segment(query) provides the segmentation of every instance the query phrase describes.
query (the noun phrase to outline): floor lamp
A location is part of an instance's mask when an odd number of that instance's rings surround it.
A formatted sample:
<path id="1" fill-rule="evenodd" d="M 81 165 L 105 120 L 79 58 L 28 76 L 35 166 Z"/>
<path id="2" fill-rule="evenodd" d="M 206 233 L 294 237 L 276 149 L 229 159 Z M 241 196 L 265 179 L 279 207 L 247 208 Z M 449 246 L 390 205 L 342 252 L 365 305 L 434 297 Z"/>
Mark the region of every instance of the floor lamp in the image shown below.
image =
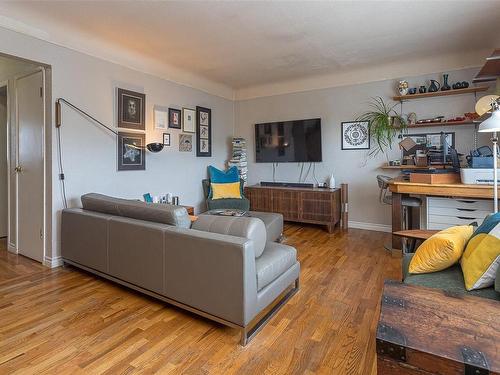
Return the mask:
<path id="1" fill-rule="evenodd" d="M 500 132 L 500 106 L 498 100 L 496 100 L 491 103 L 492 113 L 490 117 L 479 125 L 478 132 L 485 132 L 492 133 L 492 137 L 491 140 L 493 144 L 493 178 L 494 182 L 493 186 L 494 190 L 494 213 L 498 213 L 498 172 L 497 168 L 498 150 L 498 141 L 497 132 Z"/>

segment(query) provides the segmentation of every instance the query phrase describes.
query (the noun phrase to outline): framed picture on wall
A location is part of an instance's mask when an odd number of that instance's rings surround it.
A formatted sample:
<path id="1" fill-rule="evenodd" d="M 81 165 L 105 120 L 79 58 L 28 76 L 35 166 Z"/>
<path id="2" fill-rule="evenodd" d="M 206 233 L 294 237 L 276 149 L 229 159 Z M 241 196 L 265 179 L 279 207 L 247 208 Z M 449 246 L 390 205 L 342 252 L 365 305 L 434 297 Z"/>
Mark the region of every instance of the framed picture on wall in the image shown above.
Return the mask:
<path id="1" fill-rule="evenodd" d="M 341 133 L 342 139 L 341 150 L 365 150 L 370 149 L 370 143 L 369 122 L 341 122 Z"/>
<path id="2" fill-rule="evenodd" d="M 154 119 L 155 129 L 167 129 L 168 125 L 168 113 L 166 110 L 159 107 L 155 107 L 154 110 Z"/>
<path id="3" fill-rule="evenodd" d="M 118 128 L 124 128 L 140 130 L 145 130 L 145 94 L 119 88 L 117 89 L 118 105 Z"/>
<path id="4" fill-rule="evenodd" d="M 182 152 L 191 152 L 192 150 L 192 135 L 190 134 L 180 134 L 179 137 L 179 151 Z"/>
<path id="5" fill-rule="evenodd" d="M 194 109 L 184 108 L 182 110 L 182 120 L 183 132 L 194 133 L 196 130 L 196 125 L 195 118 L 196 114 Z"/>
<path id="6" fill-rule="evenodd" d="M 211 121 L 211 109 L 196 106 L 196 157 L 212 157 L 211 149 L 212 151 Z"/>
<path id="7" fill-rule="evenodd" d="M 171 146 L 171 140 L 170 133 L 163 133 L 163 142 L 164 146 Z"/>
<path id="8" fill-rule="evenodd" d="M 181 110 L 170 108 L 168 110 L 169 124 L 169 128 L 181 129 Z"/>
<path id="9" fill-rule="evenodd" d="M 134 170 L 145 170 L 145 134 L 135 133 L 118 132 L 117 163 L 119 171 Z"/>

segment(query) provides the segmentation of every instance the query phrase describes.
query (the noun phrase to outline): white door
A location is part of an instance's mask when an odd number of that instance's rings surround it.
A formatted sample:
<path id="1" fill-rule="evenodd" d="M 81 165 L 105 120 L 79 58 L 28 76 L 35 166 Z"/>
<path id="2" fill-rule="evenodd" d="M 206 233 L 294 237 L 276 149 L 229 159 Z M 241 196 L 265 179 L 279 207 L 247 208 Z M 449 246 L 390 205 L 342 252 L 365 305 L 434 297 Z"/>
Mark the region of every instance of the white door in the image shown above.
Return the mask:
<path id="1" fill-rule="evenodd" d="M 18 236 L 17 241 L 19 253 L 41 262 L 43 258 L 43 196 L 44 186 L 43 153 L 44 109 L 43 90 L 43 73 L 40 71 L 16 80 L 16 102 L 18 133 L 18 153 L 16 170 L 17 174 L 17 188 Z"/>

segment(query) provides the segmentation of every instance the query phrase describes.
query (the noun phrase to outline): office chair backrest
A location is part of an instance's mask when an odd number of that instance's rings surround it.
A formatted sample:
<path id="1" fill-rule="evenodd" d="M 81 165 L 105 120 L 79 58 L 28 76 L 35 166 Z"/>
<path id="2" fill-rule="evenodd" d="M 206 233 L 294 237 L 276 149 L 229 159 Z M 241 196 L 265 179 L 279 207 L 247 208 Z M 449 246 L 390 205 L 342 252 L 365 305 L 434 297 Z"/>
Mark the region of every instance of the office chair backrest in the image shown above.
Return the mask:
<path id="1" fill-rule="evenodd" d="M 385 195 L 386 197 L 388 186 L 389 188 L 389 184 L 392 179 L 391 177 L 382 175 L 377 175 L 377 179 L 378 185 L 380 189 L 379 198 L 380 203 L 385 203 L 384 200 Z"/>

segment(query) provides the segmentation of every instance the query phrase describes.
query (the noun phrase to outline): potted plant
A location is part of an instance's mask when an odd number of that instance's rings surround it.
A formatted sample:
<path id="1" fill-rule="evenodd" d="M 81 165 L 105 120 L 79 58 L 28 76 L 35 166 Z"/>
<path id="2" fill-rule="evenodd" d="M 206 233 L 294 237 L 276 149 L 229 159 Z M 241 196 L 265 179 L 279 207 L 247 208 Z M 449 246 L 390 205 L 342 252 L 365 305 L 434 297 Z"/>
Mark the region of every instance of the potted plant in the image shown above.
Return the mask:
<path id="1" fill-rule="evenodd" d="M 377 155 L 381 152 L 386 153 L 388 149 L 392 149 L 393 140 L 399 132 L 407 128 L 407 121 L 393 109 L 397 106 L 397 103 L 392 106 L 386 104 L 381 97 L 374 97 L 369 104 L 371 110 L 364 113 L 356 119 L 356 121 L 363 122 L 369 122 L 370 137 L 373 141 L 374 147 L 370 150 L 369 155 L 373 157 Z"/>

